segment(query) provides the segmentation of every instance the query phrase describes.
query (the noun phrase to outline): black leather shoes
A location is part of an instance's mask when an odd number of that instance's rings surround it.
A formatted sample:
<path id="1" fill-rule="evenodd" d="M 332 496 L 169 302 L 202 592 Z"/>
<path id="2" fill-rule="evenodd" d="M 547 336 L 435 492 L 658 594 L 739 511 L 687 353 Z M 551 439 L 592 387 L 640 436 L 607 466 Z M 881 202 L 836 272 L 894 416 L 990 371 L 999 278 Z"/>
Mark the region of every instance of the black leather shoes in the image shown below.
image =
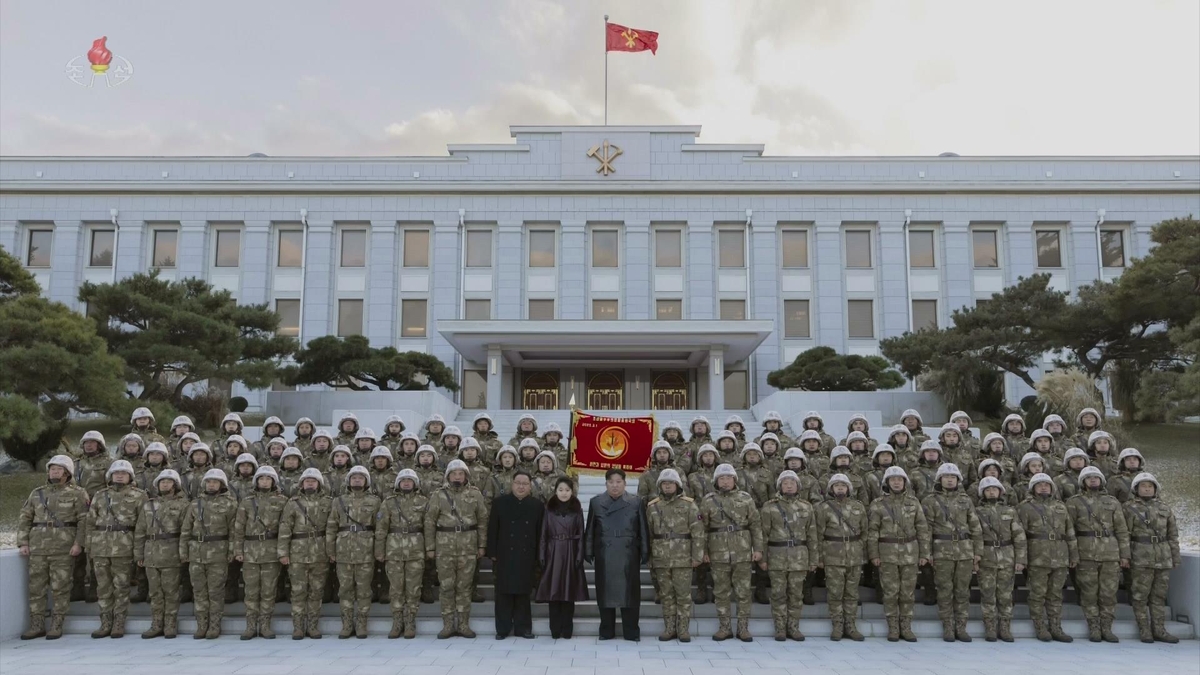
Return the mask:
<path id="1" fill-rule="evenodd" d="M 507 634 L 503 634 L 497 633 L 495 636 L 495 640 L 503 640 L 507 638 Z"/>
<path id="2" fill-rule="evenodd" d="M 519 636 L 525 639 L 535 639 L 536 635 L 531 631 Z"/>

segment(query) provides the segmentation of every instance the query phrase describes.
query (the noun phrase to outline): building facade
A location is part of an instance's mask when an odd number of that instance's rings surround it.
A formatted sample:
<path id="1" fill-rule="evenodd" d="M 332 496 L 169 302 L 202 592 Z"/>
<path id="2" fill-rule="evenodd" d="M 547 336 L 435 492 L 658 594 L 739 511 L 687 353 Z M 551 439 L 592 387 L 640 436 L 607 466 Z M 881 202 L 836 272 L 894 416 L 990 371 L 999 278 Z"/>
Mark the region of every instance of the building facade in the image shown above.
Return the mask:
<path id="1" fill-rule="evenodd" d="M 1111 279 L 1151 247 L 1150 229 L 1163 219 L 1200 213 L 1200 157 L 780 157 L 764 155 L 763 145 L 698 143 L 699 127 L 517 127 L 511 144 L 450 145 L 445 157 L 0 157 L 0 246 L 16 254 L 37 278 L 47 296 L 84 312 L 76 292 L 82 281 L 109 281 L 156 268 L 167 278 L 201 277 L 246 303 L 266 303 L 283 316 L 283 330 L 304 342 L 323 335 L 366 335 L 373 345 L 432 353 L 458 372 L 463 386 L 457 397 L 463 408 L 566 408 L 572 401 L 588 409 L 746 409 L 772 392 L 766 376 L 812 346 L 826 345 L 842 353 L 877 354 L 879 340 L 926 326 L 947 326 L 953 310 L 982 303 L 1021 276 L 1050 272 L 1054 287 L 1070 291 L 1099 278 Z M 1029 391 L 1012 377 L 1006 393 L 1014 402 Z M 264 392 L 238 392 L 260 406 Z"/>

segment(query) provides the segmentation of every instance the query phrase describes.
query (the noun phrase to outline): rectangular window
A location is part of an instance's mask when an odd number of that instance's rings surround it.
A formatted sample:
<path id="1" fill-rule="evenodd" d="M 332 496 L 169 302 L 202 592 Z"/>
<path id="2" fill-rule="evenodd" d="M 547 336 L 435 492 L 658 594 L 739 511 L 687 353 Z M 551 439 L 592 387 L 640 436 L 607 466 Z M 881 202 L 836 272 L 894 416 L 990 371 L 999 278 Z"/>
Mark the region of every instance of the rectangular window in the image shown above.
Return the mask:
<path id="1" fill-rule="evenodd" d="M 874 338 L 873 300 L 849 300 L 847 308 L 848 328 L 848 338 Z"/>
<path id="2" fill-rule="evenodd" d="M 215 241 L 215 267 L 238 267 L 240 263 L 240 230 L 217 230 Z"/>
<path id="3" fill-rule="evenodd" d="M 991 302 L 991 298 L 981 298 L 975 300 L 975 308 L 978 310 L 985 310 Z"/>
<path id="4" fill-rule="evenodd" d="M 1121 268 L 1125 267 L 1125 261 L 1124 232 L 1121 230 L 1101 230 L 1101 239 L 1102 265 L 1106 268 Z"/>
<path id="5" fill-rule="evenodd" d="M 847 230 L 845 234 L 846 254 L 846 266 L 852 268 L 872 268 L 871 244 L 871 232 L 867 230 Z"/>
<path id="6" fill-rule="evenodd" d="M 528 301 L 528 320 L 554 320 L 554 305 L 555 301 L 552 299 L 532 299 Z"/>
<path id="7" fill-rule="evenodd" d="M 748 379 L 746 371 L 730 371 L 725 374 L 724 381 L 725 407 L 730 410 L 745 409 L 749 407 L 748 400 Z"/>
<path id="8" fill-rule="evenodd" d="M 784 322 L 785 338 L 811 338 L 809 306 L 809 300 L 784 300 Z"/>
<path id="9" fill-rule="evenodd" d="M 737 268 L 745 266 L 744 234 L 743 230 L 718 230 L 719 268 Z"/>
<path id="10" fill-rule="evenodd" d="M 618 300 L 592 300 L 592 320 L 616 320 L 618 317 Z"/>
<path id="11" fill-rule="evenodd" d="M 344 337 L 362 335 L 363 319 L 363 299 L 343 299 L 338 301 L 338 337 Z"/>
<path id="12" fill-rule="evenodd" d="M 26 254 L 26 267 L 50 267 L 53 236 L 53 230 L 45 229 L 30 230 L 28 236 L 28 246 Z"/>
<path id="13" fill-rule="evenodd" d="M 912 300 L 912 311 L 913 331 L 919 331 L 925 329 L 936 331 L 938 329 L 937 300 Z"/>
<path id="14" fill-rule="evenodd" d="M 720 300 L 719 305 L 720 319 L 735 321 L 745 320 L 746 314 L 746 305 L 745 300 Z"/>
<path id="15" fill-rule="evenodd" d="M 403 267 L 424 268 L 429 268 L 429 252 L 430 234 L 428 230 L 414 229 L 404 230 L 403 248 L 404 246 Z"/>
<path id="16" fill-rule="evenodd" d="M 618 251 L 618 233 L 614 230 L 594 230 L 592 234 L 592 267 L 603 268 L 613 268 L 618 267 L 619 260 Z"/>
<path id="17" fill-rule="evenodd" d="M 280 317 L 280 324 L 276 335 L 288 337 L 299 337 L 300 333 L 300 300 L 296 299 L 277 299 L 275 310 Z"/>
<path id="18" fill-rule="evenodd" d="M 462 402 L 462 407 L 468 409 L 483 409 L 487 407 L 487 376 L 485 371 L 475 370 L 465 370 L 463 375 Z"/>
<path id="19" fill-rule="evenodd" d="M 999 268 L 997 237 L 999 233 L 995 230 L 973 230 L 972 235 L 972 243 L 974 268 Z"/>
<path id="20" fill-rule="evenodd" d="M 661 268 L 680 268 L 682 264 L 682 232 L 678 230 L 657 230 L 655 234 L 655 266 Z"/>
<path id="21" fill-rule="evenodd" d="M 682 319 L 682 300 L 676 299 L 661 299 L 656 301 L 656 320 L 678 320 Z"/>
<path id="22" fill-rule="evenodd" d="M 935 268 L 934 232 L 930 230 L 910 230 L 909 237 L 910 268 Z"/>
<path id="23" fill-rule="evenodd" d="M 488 230 L 468 230 L 466 236 L 466 267 L 492 267 L 492 232 Z"/>
<path id="24" fill-rule="evenodd" d="M 784 268 L 808 268 L 808 234 L 806 230 L 786 230 L 781 233 L 782 259 Z"/>
<path id="25" fill-rule="evenodd" d="M 90 256 L 89 266 L 96 267 L 110 267 L 113 265 L 115 230 L 92 230 Z"/>
<path id="26" fill-rule="evenodd" d="M 177 263 L 177 251 L 178 231 L 173 229 L 152 230 L 152 255 L 151 266 L 155 268 L 175 268 Z"/>
<path id="27" fill-rule="evenodd" d="M 1037 264 L 1038 268 L 1062 268 L 1060 233 L 1058 230 L 1040 230 L 1036 232 Z"/>
<path id="28" fill-rule="evenodd" d="M 346 268 L 361 268 L 366 266 L 366 246 L 367 232 L 363 230 L 342 230 L 341 243 L 340 266 Z"/>
<path id="29" fill-rule="evenodd" d="M 491 320 L 491 301 L 488 299 L 469 299 L 465 301 L 464 316 L 465 320 Z"/>
<path id="30" fill-rule="evenodd" d="M 278 235 L 277 268 L 302 268 L 303 255 L 304 233 L 300 230 L 279 230 Z"/>
<path id="31" fill-rule="evenodd" d="M 529 267 L 554 267 L 556 259 L 555 232 L 550 230 L 531 230 L 529 234 Z"/>
<path id="32" fill-rule="evenodd" d="M 421 299 L 403 299 L 401 310 L 401 338 L 419 338 L 426 337 L 427 309 L 427 300 Z"/>

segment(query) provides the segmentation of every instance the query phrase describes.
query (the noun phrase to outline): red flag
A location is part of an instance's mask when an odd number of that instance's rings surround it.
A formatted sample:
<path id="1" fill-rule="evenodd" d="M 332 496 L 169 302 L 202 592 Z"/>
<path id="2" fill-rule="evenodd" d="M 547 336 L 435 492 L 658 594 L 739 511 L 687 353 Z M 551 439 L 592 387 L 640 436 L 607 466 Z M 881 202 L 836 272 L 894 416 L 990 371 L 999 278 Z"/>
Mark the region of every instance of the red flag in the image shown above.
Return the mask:
<path id="1" fill-rule="evenodd" d="M 606 23 L 606 51 L 639 52 L 648 50 L 655 54 L 657 49 L 658 32 L 631 28 L 613 23 Z"/>
<path id="2" fill-rule="evenodd" d="M 592 415 L 575 409 L 572 413 L 570 449 L 570 468 L 577 473 L 602 474 L 611 468 L 620 468 L 628 472 L 640 473 L 646 470 L 650 460 L 650 451 L 658 435 L 658 428 L 654 417 L 619 418 Z"/>

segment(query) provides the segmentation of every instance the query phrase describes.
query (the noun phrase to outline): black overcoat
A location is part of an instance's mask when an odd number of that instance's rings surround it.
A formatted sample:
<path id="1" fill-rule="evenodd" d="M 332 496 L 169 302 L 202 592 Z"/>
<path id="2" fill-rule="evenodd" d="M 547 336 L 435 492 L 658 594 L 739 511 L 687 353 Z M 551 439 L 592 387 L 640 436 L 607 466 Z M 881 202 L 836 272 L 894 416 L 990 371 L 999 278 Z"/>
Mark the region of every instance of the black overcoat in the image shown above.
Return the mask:
<path id="1" fill-rule="evenodd" d="M 649 561 L 649 543 L 642 501 L 634 495 L 626 493 L 615 499 L 604 493 L 591 498 L 585 533 L 585 557 L 594 561 L 597 604 L 601 608 L 627 608 L 640 606 L 640 567 Z"/>
<path id="2" fill-rule="evenodd" d="M 534 574 L 539 550 L 538 546 L 544 511 L 544 504 L 531 494 L 522 500 L 510 493 L 496 498 L 493 502 L 489 518 L 487 542 L 485 555 L 494 561 L 495 588 L 497 593 L 525 595 L 532 593 Z"/>

